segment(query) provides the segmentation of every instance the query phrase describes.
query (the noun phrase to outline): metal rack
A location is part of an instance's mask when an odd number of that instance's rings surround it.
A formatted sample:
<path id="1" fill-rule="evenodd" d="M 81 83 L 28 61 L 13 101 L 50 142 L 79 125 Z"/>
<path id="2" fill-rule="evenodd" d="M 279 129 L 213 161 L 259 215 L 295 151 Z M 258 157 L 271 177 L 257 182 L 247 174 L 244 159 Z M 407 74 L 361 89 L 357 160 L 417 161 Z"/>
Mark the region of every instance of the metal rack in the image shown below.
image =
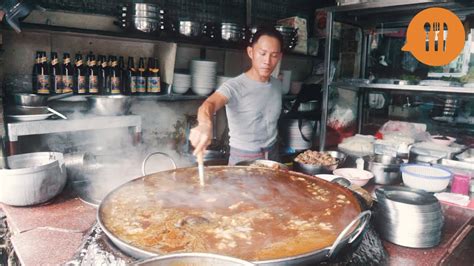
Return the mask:
<path id="1" fill-rule="evenodd" d="M 448 8 L 462 18 L 468 14 L 474 13 L 474 2 L 465 0 L 401 0 L 387 1 L 375 0 L 369 2 L 339 6 L 328 7 L 320 10 L 327 11 L 325 51 L 324 66 L 327 71 L 324 76 L 321 125 L 327 125 L 328 115 L 329 87 L 334 86 L 357 88 L 359 97 L 358 102 L 358 131 L 361 132 L 364 97 L 364 91 L 373 89 L 397 91 L 440 93 L 460 94 L 469 96 L 474 95 L 474 88 L 409 85 L 385 84 L 372 84 L 348 82 L 331 82 L 330 77 L 331 58 L 333 47 L 333 25 L 335 21 L 347 24 L 361 28 L 367 35 L 362 38 L 361 67 L 360 78 L 366 78 L 366 72 L 365 74 L 370 39 L 366 30 L 371 28 L 375 28 L 382 23 L 386 27 L 406 27 L 413 16 L 418 12 L 428 7 L 435 7 L 433 6 Z M 322 126 L 320 132 L 320 151 L 325 149 L 327 131 L 325 126 Z"/>
<path id="2" fill-rule="evenodd" d="M 93 130 L 117 128 L 131 127 L 134 128 L 134 142 L 138 142 L 141 136 L 142 126 L 141 117 L 137 115 L 127 115 L 123 116 L 104 116 L 90 117 L 83 119 L 61 120 L 46 120 L 26 122 L 7 123 L 10 152 L 12 155 L 16 153 L 16 145 L 18 141 L 18 137 L 32 135 L 47 134 L 65 132 L 72 132 L 88 130 Z"/>

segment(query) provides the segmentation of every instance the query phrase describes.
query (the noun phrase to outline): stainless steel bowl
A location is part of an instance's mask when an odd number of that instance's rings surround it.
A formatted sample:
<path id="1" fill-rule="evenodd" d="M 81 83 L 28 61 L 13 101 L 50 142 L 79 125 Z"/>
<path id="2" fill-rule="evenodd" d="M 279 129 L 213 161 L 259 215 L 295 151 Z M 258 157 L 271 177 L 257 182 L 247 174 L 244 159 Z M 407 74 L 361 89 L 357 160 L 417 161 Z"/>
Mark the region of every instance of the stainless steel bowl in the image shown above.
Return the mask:
<path id="1" fill-rule="evenodd" d="M 294 164 L 295 170 L 304 173 L 311 175 L 322 174 L 326 174 L 331 173 L 341 165 L 343 164 L 347 156 L 343 153 L 338 151 L 327 151 L 325 152 L 329 154 L 338 161 L 334 164 L 328 165 L 318 165 L 306 164 L 294 161 Z"/>
<path id="2" fill-rule="evenodd" d="M 45 106 L 47 105 L 48 97 L 46 96 L 34 94 L 26 93 L 15 93 L 11 95 L 12 100 L 15 105 L 24 106 L 38 107 L 39 106 Z"/>
<path id="3" fill-rule="evenodd" d="M 132 100 L 131 96 L 117 95 L 112 95 L 110 96 L 98 96 L 88 97 L 87 100 L 90 107 L 90 112 L 99 115 L 108 116 L 121 115 L 125 115 L 129 110 L 131 106 Z"/>
<path id="4" fill-rule="evenodd" d="M 247 166 L 260 167 L 264 167 L 274 169 L 288 170 L 288 166 L 285 166 L 287 165 L 275 161 L 269 160 L 249 160 L 247 161 L 242 161 L 237 163 L 236 165 L 239 166 Z"/>

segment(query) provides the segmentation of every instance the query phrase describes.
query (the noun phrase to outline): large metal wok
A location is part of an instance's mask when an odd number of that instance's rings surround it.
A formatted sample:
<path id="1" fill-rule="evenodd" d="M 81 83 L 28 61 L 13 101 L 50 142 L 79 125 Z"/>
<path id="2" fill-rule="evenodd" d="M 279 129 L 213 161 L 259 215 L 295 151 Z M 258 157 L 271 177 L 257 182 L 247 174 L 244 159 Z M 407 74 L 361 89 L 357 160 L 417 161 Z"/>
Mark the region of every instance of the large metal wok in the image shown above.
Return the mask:
<path id="1" fill-rule="evenodd" d="M 345 197 L 348 211 L 340 213 L 342 217 L 331 217 L 339 226 L 334 235 L 334 239 L 328 244 L 316 249 L 290 256 L 267 259 L 250 259 L 253 263 L 261 265 L 289 265 L 314 263 L 324 261 L 333 258 L 341 250 L 357 243 L 361 239 L 371 215 L 370 211 L 363 211 L 361 205 L 351 191 L 339 185 L 296 172 L 255 167 L 235 166 L 215 166 L 206 168 L 206 175 L 212 179 L 207 181 L 205 189 L 212 189 L 212 186 L 221 186 L 227 182 L 233 192 L 243 189 L 243 193 L 252 193 L 253 187 L 246 187 L 246 184 L 255 184 L 258 189 L 259 183 L 266 185 L 276 182 L 275 189 L 271 190 L 272 197 L 267 202 L 261 201 L 262 205 L 288 201 L 292 204 L 299 204 L 294 198 L 300 196 L 291 189 L 300 189 L 298 184 L 308 184 L 324 188 L 337 195 Z M 118 234 L 117 228 L 108 222 L 116 215 L 120 215 L 119 219 L 134 220 L 135 208 L 145 208 L 154 204 L 154 200 L 162 193 L 169 193 L 170 198 L 164 200 L 172 204 L 193 204 L 201 199 L 193 199 L 193 195 L 200 195 L 199 181 L 193 179 L 197 177 L 197 168 L 183 168 L 173 170 L 160 172 L 135 179 L 119 187 L 107 195 L 101 203 L 98 212 L 98 222 L 105 233 L 118 248 L 129 255 L 140 259 L 163 255 L 168 252 L 158 252 L 126 239 Z M 182 190 L 186 190 L 186 186 L 175 187 L 179 191 L 160 190 L 168 184 L 181 184 L 181 182 L 194 186 L 195 192 L 189 194 L 189 198 L 171 198 Z M 220 205 L 228 198 L 235 199 L 235 195 L 227 194 L 220 187 L 215 190 L 218 197 L 217 201 L 208 205 Z M 311 202 L 313 198 L 308 198 L 304 205 L 299 205 L 298 211 L 302 211 L 301 206 L 308 206 L 303 212 L 308 213 L 317 212 L 315 202 Z M 117 213 L 115 208 L 120 208 L 121 201 L 132 203 L 124 213 Z M 231 180 L 236 177 L 241 178 L 235 188 Z M 230 255 L 212 251 L 214 253 L 230 256 Z M 316 243 L 321 239 L 313 239 Z M 235 249 L 242 249 L 240 245 Z M 254 199 L 259 199 L 256 195 Z M 177 250 L 173 252 L 183 252 Z"/>

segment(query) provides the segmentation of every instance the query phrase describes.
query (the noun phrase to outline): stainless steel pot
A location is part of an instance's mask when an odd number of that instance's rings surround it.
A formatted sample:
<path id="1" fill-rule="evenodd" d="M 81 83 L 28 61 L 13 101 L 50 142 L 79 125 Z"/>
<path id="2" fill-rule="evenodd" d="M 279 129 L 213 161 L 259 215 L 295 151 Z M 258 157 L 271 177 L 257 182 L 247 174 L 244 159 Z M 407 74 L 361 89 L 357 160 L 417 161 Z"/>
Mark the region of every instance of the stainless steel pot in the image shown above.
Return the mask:
<path id="1" fill-rule="evenodd" d="M 160 12 L 160 8 L 158 5 L 149 3 L 132 3 L 134 4 L 129 4 L 122 7 L 122 11 L 126 12 L 130 12 L 132 13 L 136 11 L 157 12 L 156 13 Z"/>
<path id="2" fill-rule="evenodd" d="M 181 265 L 208 265 L 231 266 L 251 266 L 255 264 L 242 260 L 235 258 L 214 254 L 207 253 L 178 253 L 180 254 L 175 254 L 155 257 L 138 262 L 134 265 L 141 266 L 156 266 Z"/>
<path id="3" fill-rule="evenodd" d="M 372 156 L 363 156 L 364 164 L 364 168 L 369 171 L 373 173 L 375 177 L 375 183 L 380 184 L 388 185 L 389 184 L 399 184 L 401 181 L 400 165 L 403 163 L 402 159 L 385 155 L 376 155 Z"/>
<path id="4" fill-rule="evenodd" d="M 119 115 L 123 115 L 127 114 L 130 108 L 132 103 L 132 99 L 130 96 L 118 95 L 112 95 L 108 96 L 92 96 L 87 98 L 88 103 L 90 108 L 90 112 L 99 115 L 110 116 Z"/>
<path id="5" fill-rule="evenodd" d="M 179 34 L 190 37 L 196 37 L 200 35 L 201 33 L 201 26 L 198 22 L 190 21 L 179 21 L 178 25 L 179 33 Z"/>
<path id="6" fill-rule="evenodd" d="M 10 156 L 7 158 L 10 169 L 0 169 L 0 202 L 10 205 L 17 206 L 26 206 L 38 204 L 48 201 L 60 193 L 66 184 L 67 177 L 63 154 L 54 152 L 39 152 Z"/>
<path id="7" fill-rule="evenodd" d="M 222 23 L 221 26 L 221 37 L 223 40 L 237 42 L 242 40 L 242 34 L 243 29 L 238 24 L 234 23 Z"/>
<path id="8" fill-rule="evenodd" d="M 134 16 L 136 17 L 131 18 L 131 26 L 135 29 L 142 32 L 151 33 L 156 31 L 159 30 L 160 26 L 160 22 L 158 19 L 152 18 L 142 17 L 138 17 Z"/>
<path id="9" fill-rule="evenodd" d="M 300 103 L 298 107 L 298 111 L 304 112 L 308 112 L 315 111 L 318 106 L 318 102 L 317 100 L 314 100 L 303 103 Z"/>
<path id="10" fill-rule="evenodd" d="M 160 254 L 140 247 L 123 240 L 112 232 L 110 228 L 105 225 L 104 215 L 105 211 L 110 209 L 115 204 L 121 204 L 115 201 L 116 197 L 129 189 L 138 188 L 143 189 L 150 184 L 158 184 L 159 180 L 171 178 L 177 182 L 183 178 L 192 178 L 192 173 L 197 172 L 197 168 L 182 168 L 180 169 L 161 172 L 135 179 L 119 187 L 107 195 L 102 202 L 98 210 L 98 222 L 104 232 L 117 247 L 128 255 L 141 259 L 153 257 Z M 362 235 L 369 220 L 371 215 L 371 211 L 365 211 L 360 213 L 341 230 L 338 236 L 332 244 L 326 247 L 299 255 L 268 260 L 251 261 L 258 265 L 294 265 L 315 263 L 332 258 L 343 248 L 351 244 Z M 358 202 L 350 191 L 336 184 L 331 184 L 313 177 L 289 171 L 284 171 L 261 168 L 253 168 L 238 166 L 232 167 L 207 167 L 206 173 L 212 173 L 213 171 L 229 173 L 241 175 L 244 178 L 252 179 L 252 174 L 265 172 L 266 173 L 283 173 L 289 176 L 291 175 L 293 180 L 299 178 L 308 179 L 323 186 L 330 186 L 334 193 L 340 193 L 344 195 L 352 202 Z M 144 195 L 156 195 L 148 187 L 148 193 L 138 195 L 144 200 Z"/>

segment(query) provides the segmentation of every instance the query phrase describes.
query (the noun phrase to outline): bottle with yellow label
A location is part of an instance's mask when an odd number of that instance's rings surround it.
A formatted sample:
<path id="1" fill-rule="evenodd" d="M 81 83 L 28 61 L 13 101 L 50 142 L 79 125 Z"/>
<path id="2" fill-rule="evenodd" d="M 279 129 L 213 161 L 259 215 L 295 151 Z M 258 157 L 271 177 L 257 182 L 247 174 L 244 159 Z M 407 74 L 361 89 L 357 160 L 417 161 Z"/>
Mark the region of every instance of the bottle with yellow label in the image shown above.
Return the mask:
<path id="1" fill-rule="evenodd" d="M 106 57 L 105 55 L 98 55 L 98 62 L 97 67 L 98 65 L 99 81 L 99 94 L 104 95 L 110 94 L 107 91 L 107 76 L 108 69 Z"/>
<path id="2" fill-rule="evenodd" d="M 145 67 L 144 58 L 140 57 L 139 61 L 137 74 L 136 78 L 137 86 L 137 94 L 145 94 L 146 92 L 146 82 L 147 84 L 146 77 L 146 71 Z"/>
<path id="3" fill-rule="evenodd" d="M 36 53 L 35 62 L 32 73 L 32 88 L 34 93 L 38 93 L 38 75 L 41 71 L 41 57 L 42 53 L 41 51 L 37 51 Z"/>
<path id="4" fill-rule="evenodd" d="M 117 59 L 114 55 L 111 60 L 111 64 L 109 73 L 110 75 L 110 91 L 112 95 L 122 94 L 121 93 L 121 69 L 120 71 L 118 64 Z"/>
<path id="5" fill-rule="evenodd" d="M 153 58 L 149 58 L 148 62 L 147 81 L 147 93 L 152 95 L 156 95 L 161 93 L 159 69 L 156 64 L 157 60 Z"/>
<path id="6" fill-rule="evenodd" d="M 128 62 L 127 66 L 126 75 L 124 75 L 126 81 L 123 81 L 126 83 L 125 88 L 124 94 L 128 95 L 132 95 L 136 94 L 137 90 L 137 71 L 134 64 L 134 58 L 132 57 L 128 57 Z"/>
<path id="7" fill-rule="evenodd" d="M 83 95 L 87 94 L 86 72 L 86 69 L 83 63 L 83 59 L 81 54 L 76 54 L 75 58 L 74 75 L 74 86 L 73 88 L 74 94 Z"/>
<path id="8" fill-rule="evenodd" d="M 87 80 L 88 84 L 87 89 L 88 87 L 88 93 L 92 95 L 95 95 L 99 93 L 99 76 L 98 69 L 96 63 L 95 57 L 93 54 L 89 54 L 87 58 Z"/>
<path id="9" fill-rule="evenodd" d="M 40 63 L 39 72 L 37 75 L 37 93 L 46 95 L 50 94 L 50 85 L 49 66 L 47 60 L 46 52 L 41 52 L 41 58 Z"/>
<path id="10" fill-rule="evenodd" d="M 57 94 L 61 94 L 62 92 L 62 78 L 61 69 L 59 64 L 58 55 L 56 52 L 51 52 L 51 60 L 49 68 L 50 68 L 50 77 L 51 93 Z"/>
<path id="11" fill-rule="evenodd" d="M 61 68 L 62 78 L 62 93 L 69 93 L 73 92 L 73 82 L 74 72 L 69 53 L 64 53 L 63 59 L 62 70 Z"/>

